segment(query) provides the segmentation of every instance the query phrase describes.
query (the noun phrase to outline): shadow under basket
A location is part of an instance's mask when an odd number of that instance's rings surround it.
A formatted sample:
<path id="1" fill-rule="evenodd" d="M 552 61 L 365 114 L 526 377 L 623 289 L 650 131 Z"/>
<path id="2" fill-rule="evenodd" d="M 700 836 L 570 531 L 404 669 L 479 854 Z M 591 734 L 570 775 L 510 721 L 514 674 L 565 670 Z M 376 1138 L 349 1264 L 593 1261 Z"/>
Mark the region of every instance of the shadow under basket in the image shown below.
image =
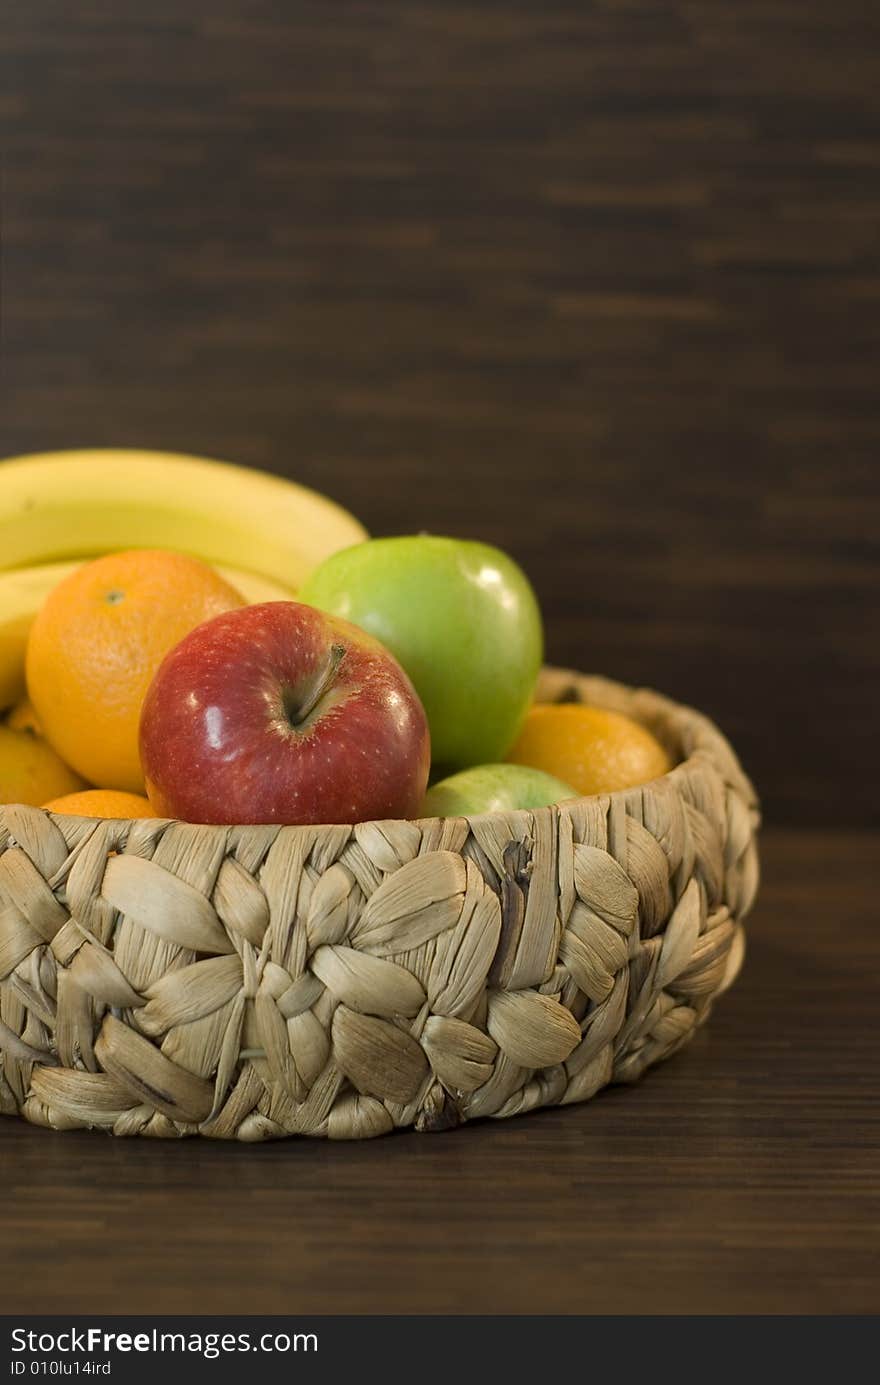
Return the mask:
<path id="1" fill-rule="evenodd" d="M 510 1117 L 543 1106 L 585 1101 L 610 1082 L 628 1082 L 687 1043 L 741 966 L 743 922 L 757 890 L 757 798 L 728 743 L 708 719 L 653 692 L 547 668 L 538 691 L 542 701 L 576 700 L 625 712 L 650 728 L 678 762 L 666 776 L 634 789 L 542 809 L 474 817 L 307 827 L 197 826 L 162 820 L 98 821 L 12 805 L 0 811 L 0 1110 L 55 1129 L 98 1127 L 117 1135 L 259 1140 L 294 1135 L 363 1139 L 404 1127 L 437 1132 L 483 1116 Z"/>

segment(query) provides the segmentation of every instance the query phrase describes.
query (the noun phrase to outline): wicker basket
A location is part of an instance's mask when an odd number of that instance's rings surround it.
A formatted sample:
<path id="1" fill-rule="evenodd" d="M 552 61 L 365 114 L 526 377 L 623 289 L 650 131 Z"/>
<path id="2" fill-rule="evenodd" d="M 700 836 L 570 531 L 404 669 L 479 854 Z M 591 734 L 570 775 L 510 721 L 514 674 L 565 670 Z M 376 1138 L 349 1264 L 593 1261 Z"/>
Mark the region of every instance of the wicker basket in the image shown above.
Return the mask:
<path id="1" fill-rule="evenodd" d="M 727 742 L 707 719 L 654 693 L 560 671 L 544 671 L 542 700 L 580 700 L 624 711 L 648 725 L 680 762 L 666 777 L 629 791 L 508 815 L 295 828 L 208 827 L 156 820 L 94 822 L 12 805 L 0 815 L 0 1110 L 55 1129 L 100 1127 L 117 1135 L 200 1136 L 255 1141 L 294 1134 L 365 1139 L 406 1125 L 433 1132 L 482 1116 L 508 1117 L 542 1106 L 584 1101 L 610 1082 L 629 1081 L 686 1043 L 738 971 L 743 955 L 742 926 L 757 888 L 757 798 Z"/>

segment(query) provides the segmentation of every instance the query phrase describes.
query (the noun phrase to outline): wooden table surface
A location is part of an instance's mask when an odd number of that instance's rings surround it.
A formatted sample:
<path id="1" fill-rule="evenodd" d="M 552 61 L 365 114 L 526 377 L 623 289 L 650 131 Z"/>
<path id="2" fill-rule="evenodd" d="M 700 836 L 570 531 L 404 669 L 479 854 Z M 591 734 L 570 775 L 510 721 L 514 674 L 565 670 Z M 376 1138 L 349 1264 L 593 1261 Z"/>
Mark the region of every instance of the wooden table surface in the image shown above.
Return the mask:
<path id="1" fill-rule="evenodd" d="M 100 1133 L 55 1134 L 8 1119 L 0 1123 L 3 1198 L 0 1297 L 5 1312 L 460 1312 L 859 1313 L 880 1310 L 878 1170 L 880 1166 L 880 1083 L 876 1054 L 878 951 L 876 868 L 880 837 L 866 833 L 768 831 L 763 844 L 765 875 L 743 974 L 690 1047 L 632 1087 L 610 1089 L 588 1104 L 431 1136 L 403 1133 L 356 1146 L 296 1140 L 261 1146 L 114 1140 Z"/>

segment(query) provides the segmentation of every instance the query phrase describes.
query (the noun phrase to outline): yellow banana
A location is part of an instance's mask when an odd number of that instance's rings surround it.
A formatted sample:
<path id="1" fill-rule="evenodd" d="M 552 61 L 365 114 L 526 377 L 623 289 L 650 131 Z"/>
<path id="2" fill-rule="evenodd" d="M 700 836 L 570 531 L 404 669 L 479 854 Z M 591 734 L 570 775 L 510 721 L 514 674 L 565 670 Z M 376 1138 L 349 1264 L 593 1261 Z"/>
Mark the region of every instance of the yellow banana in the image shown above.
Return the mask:
<path id="1" fill-rule="evenodd" d="M 81 562 L 59 562 L 0 572 L 0 712 L 14 704 L 25 694 L 24 662 L 27 639 L 32 621 L 46 598 L 56 585 L 80 566 Z M 292 591 L 271 579 L 224 564 L 217 566 L 217 571 L 251 604 L 266 601 L 293 599 Z"/>
<path id="2" fill-rule="evenodd" d="M 257 604 L 261 602 L 296 599 L 294 590 L 259 574 L 245 571 L 225 564 L 216 564 L 216 571 L 238 591 L 248 604 Z"/>
<path id="3" fill-rule="evenodd" d="M 231 565 L 295 589 L 310 571 L 333 552 L 367 538 L 366 531 L 352 515 L 321 494 L 273 475 L 221 462 L 175 454 L 133 450 L 99 449 L 28 455 L 0 462 L 0 569 L 79 558 L 135 547 L 162 547 L 185 551 L 216 565 Z"/>

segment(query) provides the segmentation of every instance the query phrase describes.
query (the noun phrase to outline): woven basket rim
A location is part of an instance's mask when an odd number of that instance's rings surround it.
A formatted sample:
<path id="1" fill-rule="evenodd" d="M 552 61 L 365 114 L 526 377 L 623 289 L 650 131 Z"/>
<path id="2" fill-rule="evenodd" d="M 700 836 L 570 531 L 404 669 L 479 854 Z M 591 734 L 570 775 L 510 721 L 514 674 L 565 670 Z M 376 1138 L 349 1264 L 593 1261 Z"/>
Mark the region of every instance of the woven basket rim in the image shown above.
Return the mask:
<path id="1" fill-rule="evenodd" d="M 566 682 L 574 689 L 587 684 L 599 694 L 588 705 L 623 711 L 658 736 L 673 757 L 681 750 L 668 772 L 636 785 L 602 794 L 576 795 L 541 809 L 529 808 L 498 812 L 446 815 L 479 822 L 498 817 L 508 820 L 582 803 L 625 803 L 633 793 L 645 793 L 665 784 L 675 784 L 709 759 L 731 786 L 738 789 L 755 815 L 760 810 L 757 792 L 716 725 L 700 711 L 648 687 L 633 686 L 599 675 L 592 675 L 552 665 L 542 667 L 538 691 L 559 687 L 564 693 Z M 233 823 L 187 824 L 220 833 L 231 830 L 283 830 L 288 833 L 361 826 L 384 819 L 352 823 L 281 824 L 277 823 Z M 146 824 L 183 822 L 175 818 L 97 818 L 79 814 L 64 814 L 40 808 L 52 819 L 74 822 L 136 822 Z M 445 820 L 439 817 L 423 816 L 400 820 L 421 824 Z M 559 703 L 575 699 L 563 695 L 539 700 Z"/>

